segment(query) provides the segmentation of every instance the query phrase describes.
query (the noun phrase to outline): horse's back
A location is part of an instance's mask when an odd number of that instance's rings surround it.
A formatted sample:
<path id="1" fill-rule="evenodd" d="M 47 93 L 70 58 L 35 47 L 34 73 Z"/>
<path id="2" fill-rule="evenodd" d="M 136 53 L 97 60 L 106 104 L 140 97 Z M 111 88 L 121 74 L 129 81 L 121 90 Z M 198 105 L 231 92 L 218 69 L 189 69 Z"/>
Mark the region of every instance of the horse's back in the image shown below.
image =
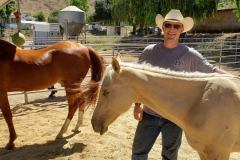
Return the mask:
<path id="1" fill-rule="evenodd" d="M 77 43 L 65 41 L 64 42 L 60 42 L 41 49 L 35 50 L 24 50 L 17 47 L 15 58 L 12 60 L 3 60 L 3 63 L 0 64 L 0 73 L 1 71 L 0 79 L 2 82 L 2 84 L 7 84 L 7 88 L 12 91 L 17 90 L 33 90 L 38 89 L 45 88 L 54 83 L 58 81 L 79 81 L 83 79 L 86 75 L 91 65 L 91 60 L 88 51 L 86 47 Z M 0 87 L 6 87 L 5 85 L 0 85 Z"/>
<path id="2" fill-rule="evenodd" d="M 47 47 L 35 50 L 26 50 L 18 49 L 16 52 L 16 54 L 14 60 L 17 61 L 33 64 L 42 64 L 40 65 L 51 63 L 53 54 L 54 55 L 60 56 L 64 56 L 66 58 L 70 55 L 74 55 L 79 56 L 88 53 L 86 47 L 77 43 L 69 41 L 61 41 Z"/>
<path id="3" fill-rule="evenodd" d="M 196 127 L 203 126 L 207 123 L 210 123 L 212 120 L 215 124 L 215 119 L 213 117 L 217 116 L 222 118 L 230 117 L 234 114 L 238 116 L 239 121 L 236 123 L 240 123 L 240 92 L 239 81 L 237 78 L 225 77 L 218 77 L 208 80 L 204 88 L 201 96 L 197 103 L 192 106 L 191 107 L 188 117 L 190 118 L 188 120 Z"/>
<path id="4" fill-rule="evenodd" d="M 65 54 L 76 55 L 78 56 L 83 54 L 87 54 L 88 52 L 88 48 L 86 46 L 82 45 L 79 43 L 74 42 L 70 41 L 62 41 L 58 42 L 45 48 L 43 48 L 37 51 L 39 52 L 43 52 L 51 50 L 56 50 L 60 52 L 62 53 L 60 54 Z"/>

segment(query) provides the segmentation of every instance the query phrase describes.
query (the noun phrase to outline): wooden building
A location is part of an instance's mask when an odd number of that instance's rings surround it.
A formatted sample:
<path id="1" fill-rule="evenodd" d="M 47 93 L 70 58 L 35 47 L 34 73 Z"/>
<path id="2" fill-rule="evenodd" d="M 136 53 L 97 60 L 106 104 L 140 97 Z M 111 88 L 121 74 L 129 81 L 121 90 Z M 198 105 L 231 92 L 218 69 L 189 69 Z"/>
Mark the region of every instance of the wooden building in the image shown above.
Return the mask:
<path id="1" fill-rule="evenodd" d="M 206 18 L 203 19 L 197 22 L 196 21 L 194 27 L 191 31 L 191 32 L 196 33 L 233 33 L 240 32 L 240 22 L 236 16 L 234 12 L 234 9 L 221 9 L 223 10 L 218 10 L 216 14 L 210 17 Z"/>

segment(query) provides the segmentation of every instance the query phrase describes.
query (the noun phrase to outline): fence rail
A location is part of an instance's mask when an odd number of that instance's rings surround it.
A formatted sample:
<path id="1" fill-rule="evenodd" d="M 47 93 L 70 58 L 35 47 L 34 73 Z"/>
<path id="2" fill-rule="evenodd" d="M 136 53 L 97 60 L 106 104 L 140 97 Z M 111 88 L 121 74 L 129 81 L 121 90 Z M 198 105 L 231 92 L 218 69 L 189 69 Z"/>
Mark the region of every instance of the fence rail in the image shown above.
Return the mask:
<path id="1" fill-rule="evenodd" d="M 198 50 L 202 55 L 208 59 L 210 63 L 217 65 L 218 67 L 222 67 L 224 65 L 240 64 L 240 39 L 228 39 L 226 40 L 210 38 L 182 38 L 181 41 L 185 44 Z M 106 61 L 107 66 L 110 62 L 110 58 L 115 55 L 120 54 L 123 58 L 129 57 L 133 57 L 136 59 L 141 54 L 143 50 L 147 45 L 161 42 L 163 40 L 160 38 L 137 38 L 131 39 L 129 38 L 121 39 L 121 37 L 111 37 L 107 39 L 109 42 L 111 38 L 111 42 L 119 42 L 117 43 L 106 43 L 102 44 L 90 43 L 84 45 L 90 46 L 94 48 L 103 56 Z M 15 92 L 9 93 L 9 96 L 24 94 L 25 104 L 29 103 L 28 98 L 28 94 L 31 94 L 43 92 L 49 92 L 53 90 L 44 90 L 33 91 L 25 92 Z M 49 45 L 34 45 L 27 41 L 27 45 L 24 46 L 25 49 L 36 49 L 48 46 Z M 65 90 L 62 87 L 54 89 L 55 90 Z M 94 42 L 99 41 L 95 38 Z M 76 42 L 76 39 L 72 40 Z M 99 40 L 103 41 L 103 39 L 99 39 Z M 88 76 L 85 78 L 89 78 L 89 74 Z"/>

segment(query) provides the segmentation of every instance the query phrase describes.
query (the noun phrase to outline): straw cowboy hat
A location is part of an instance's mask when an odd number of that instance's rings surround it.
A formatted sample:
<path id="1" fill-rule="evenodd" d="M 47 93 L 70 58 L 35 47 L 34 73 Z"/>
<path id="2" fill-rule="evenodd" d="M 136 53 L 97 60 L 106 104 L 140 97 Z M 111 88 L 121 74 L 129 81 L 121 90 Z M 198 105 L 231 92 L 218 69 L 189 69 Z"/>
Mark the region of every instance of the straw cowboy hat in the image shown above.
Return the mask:
<path id="1" fill-rule="evenodd" d="M 184 18 L 181 13 L 180 10 L 174 9 L 173 9 L 169 11 L 167 15 L 166 15 L 164 19 L 163 16 L 159 14 L 156 16 L 155 20 L 158 27 L 162 30 L 163 23 L 166 21 L 175 22 L 180 22 L 183 26 L 184 29 L 183 32 L 187 32 L 187 31 L 191 30 L 194 24 L 193 19 L 190 17 L 188 17 Z"/>

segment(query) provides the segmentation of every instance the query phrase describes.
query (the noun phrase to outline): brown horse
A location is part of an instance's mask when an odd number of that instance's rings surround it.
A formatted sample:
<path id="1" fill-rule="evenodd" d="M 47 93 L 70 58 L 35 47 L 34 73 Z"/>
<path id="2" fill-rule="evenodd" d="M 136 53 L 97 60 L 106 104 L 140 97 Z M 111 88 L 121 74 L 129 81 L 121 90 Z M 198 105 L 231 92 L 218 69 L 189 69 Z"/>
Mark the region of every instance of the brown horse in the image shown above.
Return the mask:
<path id="1" fill-rule="evenodd" d="M 99 85 L 99 82 L 103 76 L 104 66 L 102 59 L 93 49 L 77 43 L 67 41 L 59 42 L 48 47 L 37 50 L 23 50 L 10 43 L 0 39 L 0 107 L 9 129 L 10 136 L 8 144 L 6 146 L 7 149 L 11 149 L 15 148 L 14 141 L 17 137 L 13 124 L 11 112 L 8 99 L 7 92 L 16 91 L 27 91 L 47 88 L 57 82 L 61 82 L 65 89 L 69 108 L 68 109 L 68 114 L 66 120 L 56 138 L 61 138 L 63 134 L 67 129 L 72 118 L 78 107 L 79 109 L 79 113 L 78 122 L 75 128 L 76 132 L 81 124 L 84 106 L 95 103 Z M 84 90 L 79 88 L 81 83 L 87 74 L 90 67 L 91 69 L 91 79 L 86 86 L 85 84 Z"/>

